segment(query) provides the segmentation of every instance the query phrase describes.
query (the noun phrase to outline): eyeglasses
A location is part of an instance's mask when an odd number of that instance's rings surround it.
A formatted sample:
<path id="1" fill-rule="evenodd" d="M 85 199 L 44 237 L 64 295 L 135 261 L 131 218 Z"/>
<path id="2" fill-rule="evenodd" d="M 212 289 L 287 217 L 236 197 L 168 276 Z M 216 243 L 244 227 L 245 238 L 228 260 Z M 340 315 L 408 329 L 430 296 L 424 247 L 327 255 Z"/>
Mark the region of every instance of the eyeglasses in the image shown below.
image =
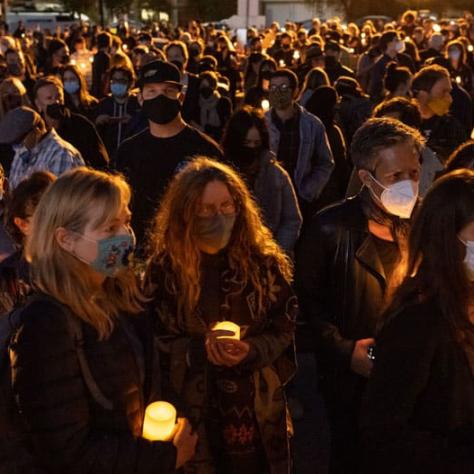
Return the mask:
<path id="1" fill-rule="evenodd" d="M 209 204 L 204 205 L 198 210 L 197 217 L 213 217 L 218 214 L 227 215 L 231 215 L 236 213 L 236 206 L 234 201 L 226 201 L 220 205 L 219 210 L 215 205 Z"/>
<path id="2" fill-rule="evenodd" d="M 284 92 L 291 90 L 291 88 L 289 85 L 285 84 L 280 84 L 282 85 L 270 85 L 269 89 L 272 93 L 273 92 L 277 91 Z"/>
<path id="3" fill-rule="evenodd" d="M 110 82 L 113 84 L 123 84 L 127 85 L 128 84 L 128 80 L 126 79 L 118 79 L 112 78 Z"/>

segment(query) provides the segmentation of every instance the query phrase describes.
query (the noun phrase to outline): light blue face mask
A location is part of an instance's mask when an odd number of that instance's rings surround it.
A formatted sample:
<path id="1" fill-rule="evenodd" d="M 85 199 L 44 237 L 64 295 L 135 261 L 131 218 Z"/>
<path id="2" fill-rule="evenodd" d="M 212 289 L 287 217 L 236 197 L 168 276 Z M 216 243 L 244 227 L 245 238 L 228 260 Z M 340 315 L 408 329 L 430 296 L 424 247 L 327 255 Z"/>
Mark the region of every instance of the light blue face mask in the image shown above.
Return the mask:
<path id="1" fill-rule="evenodd" d="M 117 83 L 112 83 L 110 87 L 112 95 L 116 97 L 123 97 L 127 94 L 128 90 L 128 86 L 127 84 Z"/>
<path id="2" fill-rule="evenodd" d="M 78 92 L 80 88 L 80 83 L 77 81 L 74 80 L 70 81 L 65 81 L 63 85 L 64 87 L 65 92 L 66 92 L 69 94 L 74 94 Z"/>
<path id="3" fill-rule="evenodd" d="M 96 271 L 103 274 L 108 277 L 112 277 L 116 275 L 119 270 L 129 267 L 135 246 L 135 237 L 132 231 L 131 233 L 118 235 L 111 237 L 98 240 L 91 239 L 81 234 L 82 239 L 97 243 L 97 256 L 95 260 L 90 262 L 75 254 L 77 258 L 90 266 Z"/>

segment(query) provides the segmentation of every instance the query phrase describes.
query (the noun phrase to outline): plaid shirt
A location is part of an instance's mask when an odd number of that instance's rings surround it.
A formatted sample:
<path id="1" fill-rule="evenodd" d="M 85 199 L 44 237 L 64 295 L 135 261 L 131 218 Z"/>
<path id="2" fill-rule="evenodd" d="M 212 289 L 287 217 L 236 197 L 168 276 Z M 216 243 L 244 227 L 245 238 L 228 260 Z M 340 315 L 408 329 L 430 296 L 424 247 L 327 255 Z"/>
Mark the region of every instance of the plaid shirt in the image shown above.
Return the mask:
<path id="1" fill-rule="evenodd" d="M 25 146 L 16 147 L 15 154 L 11 167 L 9 178 L 10 189 L 14 189 L 21 181 L 27 178 L 36 171 L 48 171 L 58 176 L 69 169 L 81 166 L 86 166 L 79 151 L 66 141 L 62 140 L 53 128 L 32 150 L 28 150 Z"/>

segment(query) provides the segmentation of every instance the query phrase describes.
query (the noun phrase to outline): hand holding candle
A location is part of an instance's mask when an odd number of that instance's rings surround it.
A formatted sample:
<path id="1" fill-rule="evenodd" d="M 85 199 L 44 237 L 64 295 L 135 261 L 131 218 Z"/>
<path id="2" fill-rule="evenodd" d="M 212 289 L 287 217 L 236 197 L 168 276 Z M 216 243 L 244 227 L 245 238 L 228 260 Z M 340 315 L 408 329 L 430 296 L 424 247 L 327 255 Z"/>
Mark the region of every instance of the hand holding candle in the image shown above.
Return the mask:
<path id="1" fill-rule="evenodd" d="M 228 331 L 234 334 L 232 335 L 223 335 L 217 336 L 217 339 L 223 339 L 223 338 L 240 340 L 240 327 L 236 324 L 230 321 L 222 321 L 215 324 L 212 329 L 214 331 Z"/>
<path id="2" fill-rule="evenodd" d="M 234 323 L 227 321 L 222 321 L 213 326 L 211 331 L 207 336 L 205 345 L 207 353 L 208 359 L 212 364 L 219 366 L 233 367 L 241 363 L 248 356 L 250 349 L 249 343 L 240 340 L 240 327 Z"/>
<path id="3" fill-rule="evenodd" d="M 156 441 L 171 441 L 175 432 L 176 420 L 176 409 L 169 403 L 161 401 L 157 401 L 147 406 L 145 413 L 145 418 L 143 428 L 143 437 L 149 440 Z"/>

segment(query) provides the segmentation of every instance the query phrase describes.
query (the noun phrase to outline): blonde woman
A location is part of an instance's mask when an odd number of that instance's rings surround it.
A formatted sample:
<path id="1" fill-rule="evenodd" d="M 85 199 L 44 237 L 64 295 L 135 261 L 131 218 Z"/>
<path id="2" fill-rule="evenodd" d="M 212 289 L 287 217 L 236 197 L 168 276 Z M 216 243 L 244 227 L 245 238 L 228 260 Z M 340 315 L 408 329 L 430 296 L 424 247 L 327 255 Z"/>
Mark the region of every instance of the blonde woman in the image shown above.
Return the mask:
<path id="1" fill-rule="evenodd" d="M 152 238 L 154 248 L 147 274 L 147 292 L 152 301 L 164 368 L 172 388 L 179 396 L 199 435 L 196 458 L 184 468 L 184 472 L 225 474 L 234 473 L 257 474 L 290 472 L 284 385 L 291 377 L 295 368 L 293 343 L 296 302 L 290 287 L 292 272 L 288 259 L 273 239 L 270 230 L 263 225 L 257 208 L 241 178 L 228 166 L 200 156 L 187 164 L 171 182 L 158 213 L 155 234 Z M 229 339 L 231 332 L 213 332 L 213 325 L 226 319 L 240 326 L 240 340 Z"/>
<path id="2" fill-rule="evenodd" d="M 62 175 L 49 189 L 36 208 L 25 254 L 30 261 L 38 294 L 29 301 L 21 313 L 21 324 L 12 344 L 12 384 L 22 418 L 30 432 L 33 464 L 48 473 L 134 473 L 171 473 L 191 457 L 196 439 L 185 420 L 180 420 L 178 432 L 171 443 L 151 442 L 141 437 L 145 406 L 157 396 L 157 373 L 150 368 L 154 366 L 152 345 L 147 320 L 140 315 L 144 300 L 128 262 L 135 240 L 130 228 L 129 187 L 120 177 L 80 168 Z"/>
<path id="3" fill-rule="evenodd" d="M 9 77 L 0 82 L 0 120 L 2 120 L 8 111 L 21 106 L 31 106 L 26 89 L 22 82 L 17 78 L 13 77 Z"/>

